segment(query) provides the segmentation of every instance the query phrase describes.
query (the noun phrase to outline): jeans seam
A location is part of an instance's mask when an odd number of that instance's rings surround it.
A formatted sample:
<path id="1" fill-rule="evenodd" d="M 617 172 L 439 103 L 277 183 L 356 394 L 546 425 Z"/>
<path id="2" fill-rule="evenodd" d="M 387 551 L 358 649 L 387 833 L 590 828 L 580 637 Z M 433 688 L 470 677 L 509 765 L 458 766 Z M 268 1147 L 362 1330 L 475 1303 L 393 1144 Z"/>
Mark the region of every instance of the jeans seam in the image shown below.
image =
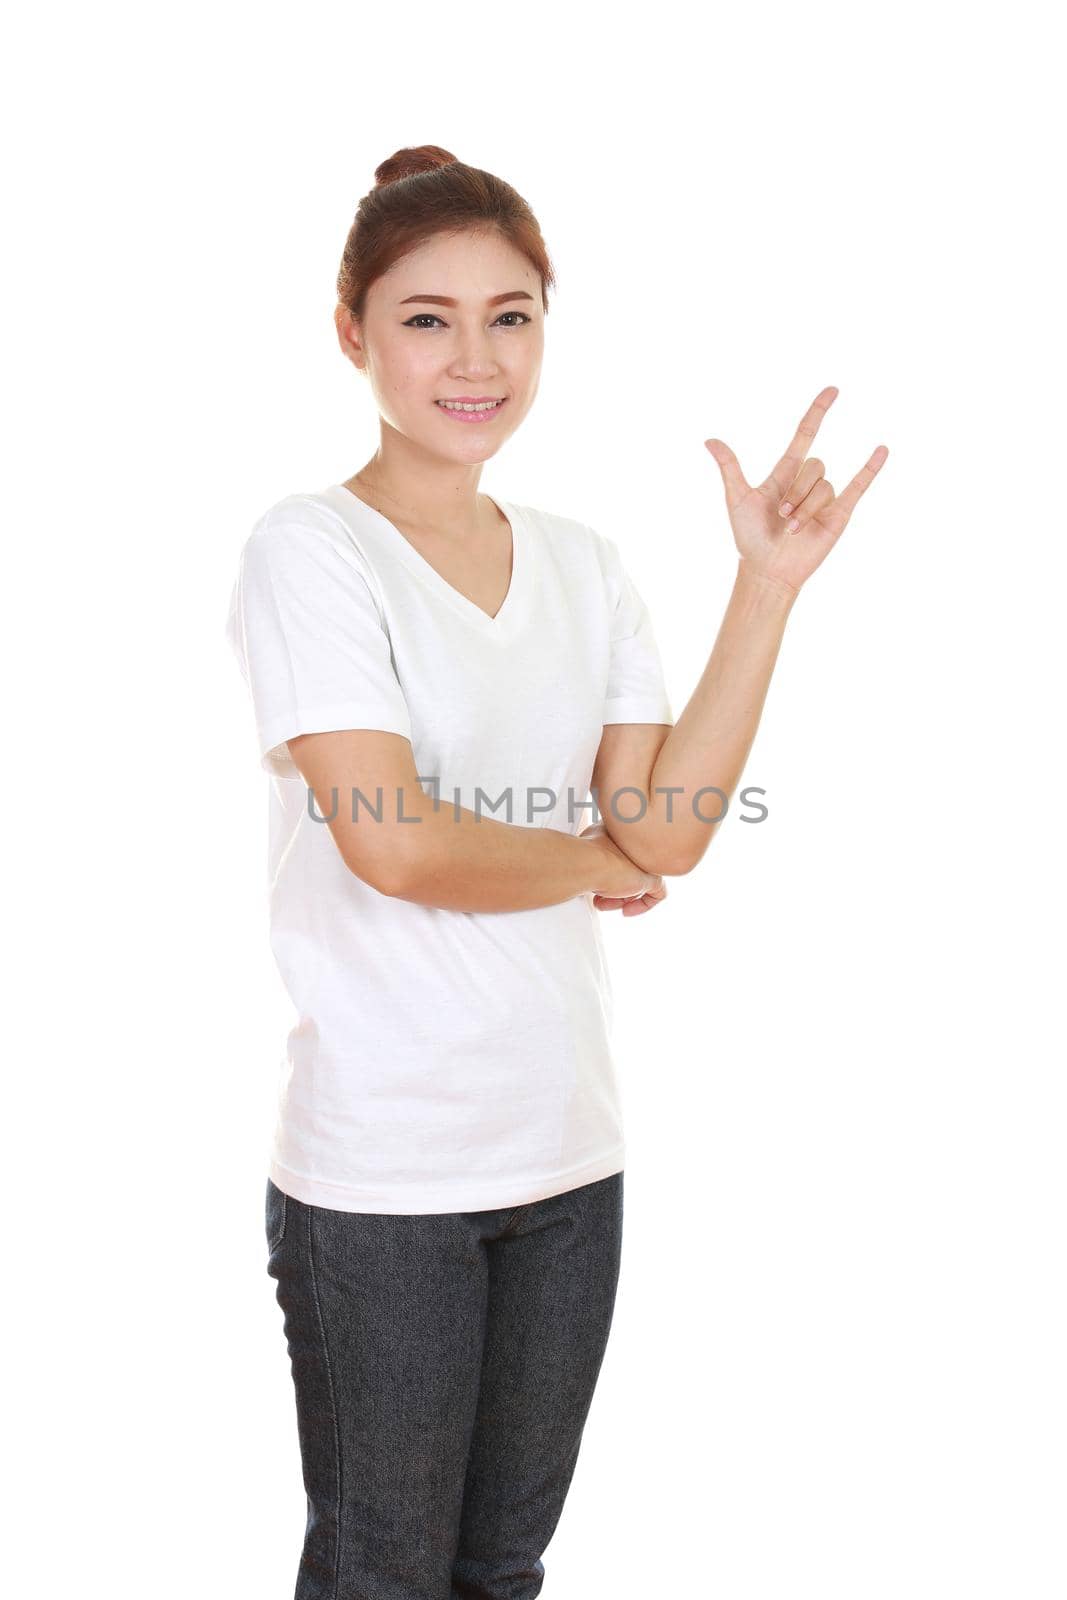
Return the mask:
<path id="1" fill-rule="evenodd" d="M 336 1469 L 336 1502 L 334 1540 L 335 1544 L 334 1565 L 333 1600 L 337 1600 L 339 1593 L 339 1575 L 342 1538 L 341 1522 L 342 1510 L 342 1463 L 335 1389 L 315 1267 L 312 1234 L 314 1207 L 308 1206 L 307 1214 L 308 1251 L 311 1287 L 322 1343 L 330 1401 L 331 1418 L 333 1426 Z"/>
<path id="2" fill-rule="evenodd" d="M 284 1238 L 288 1216 L 288 1197 L 284 1191 L 279 1191 L 282 1197 L 281 1204 L 281 1223 L 275 1237 L 269 1241 L 269 1249 L 272 1254 L 276 1250 Z"/>

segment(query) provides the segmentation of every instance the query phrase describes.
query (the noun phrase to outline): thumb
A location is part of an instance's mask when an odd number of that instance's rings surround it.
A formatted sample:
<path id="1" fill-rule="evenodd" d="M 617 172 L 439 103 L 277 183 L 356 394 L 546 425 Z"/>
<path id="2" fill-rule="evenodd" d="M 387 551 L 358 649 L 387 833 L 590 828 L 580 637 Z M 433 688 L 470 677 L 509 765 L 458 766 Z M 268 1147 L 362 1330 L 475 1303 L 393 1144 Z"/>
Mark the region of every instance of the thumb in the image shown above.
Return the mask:
<path id="1" fill-rule="evenodd" d="M 719 466 L 722 476 L 728 505 L 732 507 L 748 493 L 750 487 L 745 479 L 736 456 L 727 444 L 718 439 L 712 438 L 704 441 L 706 447 Z"/>

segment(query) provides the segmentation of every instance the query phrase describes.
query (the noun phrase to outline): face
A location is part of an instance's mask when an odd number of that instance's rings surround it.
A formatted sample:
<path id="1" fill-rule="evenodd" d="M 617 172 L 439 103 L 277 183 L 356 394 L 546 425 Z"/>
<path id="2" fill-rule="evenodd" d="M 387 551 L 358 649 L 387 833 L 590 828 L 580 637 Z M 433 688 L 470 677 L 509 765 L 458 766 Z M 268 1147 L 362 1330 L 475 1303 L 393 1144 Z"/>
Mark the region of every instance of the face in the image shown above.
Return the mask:
<path id="1" fill-rule="evenodd" d="M 384 423 L 435 455 L 457 463 L 476 464 L 492 457 L 519 425 L 536 396 L 543 353 L 544 329 L 540 279 L 525 256 L 497 234 L 464 233 L 450 237 L 438 236 L 407 255 L 370 286 L 361 324 L 339 306 L 335 317 L 342 349 L 369 381 Z M 487 398 L 504 402 L 495 411 L 456 416 L 441 408 L 440 400 L 481 400 Z"/>

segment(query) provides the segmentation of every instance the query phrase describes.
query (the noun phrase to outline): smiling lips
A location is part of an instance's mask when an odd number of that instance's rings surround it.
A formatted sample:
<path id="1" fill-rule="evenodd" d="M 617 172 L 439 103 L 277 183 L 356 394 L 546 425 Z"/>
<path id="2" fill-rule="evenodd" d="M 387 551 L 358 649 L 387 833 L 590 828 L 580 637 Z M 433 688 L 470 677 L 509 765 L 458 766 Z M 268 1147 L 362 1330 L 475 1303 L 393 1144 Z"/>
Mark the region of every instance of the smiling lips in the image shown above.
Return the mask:
<path id="1" fill-rule="evenodd" d="M 506 397 L 482 397 L 478 399 L 466 397 L 451 401 L 436 401 L 437 407 L 456 420 L 467 422 L 477 422 L 491 418 L 499 412 L 506 401 Z"/>

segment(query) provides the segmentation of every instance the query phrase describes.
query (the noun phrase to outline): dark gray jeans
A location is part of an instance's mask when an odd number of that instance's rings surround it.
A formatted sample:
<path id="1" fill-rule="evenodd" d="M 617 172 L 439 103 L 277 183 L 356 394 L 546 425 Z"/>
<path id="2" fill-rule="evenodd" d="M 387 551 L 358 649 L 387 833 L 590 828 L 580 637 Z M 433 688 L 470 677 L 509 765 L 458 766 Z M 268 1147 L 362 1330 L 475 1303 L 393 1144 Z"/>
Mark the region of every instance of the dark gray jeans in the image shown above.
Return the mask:
<path id="1" fill-rule="evenodd" d="M 282 1309 L 294 1387 L 308 1517 L 294 1600 L 530 1600 L 541 1592 L 545 1571 L 541 1556 L 555 1530 L 568 1492 L 611 1324 L 621 1257 L 623 1172 L 550 1198 L 501 1210 L 435 1214 L 352 1213 L 313 1206 L 288 1197 L 268 1179 L 266 1201 L 267 1267 Z"/>

